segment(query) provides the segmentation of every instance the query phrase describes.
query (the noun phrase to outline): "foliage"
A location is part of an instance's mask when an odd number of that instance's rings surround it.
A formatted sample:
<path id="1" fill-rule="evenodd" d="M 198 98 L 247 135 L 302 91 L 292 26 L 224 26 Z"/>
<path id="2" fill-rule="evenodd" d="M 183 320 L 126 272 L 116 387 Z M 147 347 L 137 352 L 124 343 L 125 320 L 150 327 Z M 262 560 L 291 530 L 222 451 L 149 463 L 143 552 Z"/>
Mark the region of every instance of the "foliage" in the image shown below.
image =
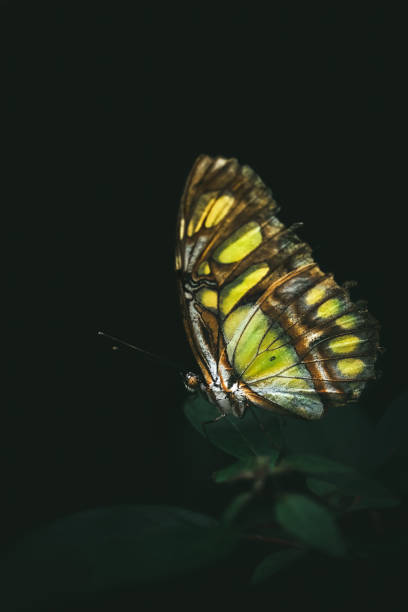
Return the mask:
<path id="1" fill-rule="evenodd" d="M 399 505 L 408 492 L 406 484 L 408 436 L 407 394 L 393 403 L 376 425 L 372 424 L 358 406 L 344 406 L 330 411 L 324 419 L 312 422 L 282 418 L 255 408 L 247 411 L 242 419 L 227 417 L 211 424 L 217 415 L 217 410 L 198 395 L 185 402 L 184 411 L 192 426 L 210 443 L 236 460 L 208 475 L 215 488 L 224 487 L 231 491 L 230 502 L 218 511 L 218 519 L 178 507 L 130 505 L 96 509 L 66 517 L 25 534 L 13 546 L 2 572 L 7 584 L 4 594 L 24 605 L 33 605 L 63 595 L 67 598 L 83 594 L 131 587 L 193 574 L 239 554 L 243 544 L 263 545 L 248 581 L 253 589 L 274 579 L 275 574 L 294 564 L 309 562 L 319 555 L 341 559 L 365 558 L 405 546 L 406 538 L 399 542 L 379 536 L 377 532 L 357 533 L 348 527 L 354 516 L 366 513 L 368 524 L 373 517 L 381 521 L 381 512 Z"/>

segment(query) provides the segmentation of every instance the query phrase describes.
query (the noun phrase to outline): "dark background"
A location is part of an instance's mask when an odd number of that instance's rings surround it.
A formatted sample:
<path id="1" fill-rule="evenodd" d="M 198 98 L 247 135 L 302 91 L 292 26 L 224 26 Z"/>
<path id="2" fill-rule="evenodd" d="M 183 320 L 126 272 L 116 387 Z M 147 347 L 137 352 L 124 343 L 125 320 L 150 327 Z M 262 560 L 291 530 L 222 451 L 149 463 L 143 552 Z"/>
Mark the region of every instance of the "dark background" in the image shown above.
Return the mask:
<path id="1" fill-rule="evenodd" d="M 364 394 L 363 405 L 375 421 L 405 386 L 401 325 L 404 307 L 398 288 L 397 230 L 404 200 L 395 191 L 399 155 L 394 36 L 389 14 L 370 7 L 360 13 L 337 9 L 310 10 L 287 3 L 284 9 L 237 8 L 221 11 L 219 6 L 180 7 L 152 5 L 133 7 L 115 2 L 7 2 L 0 7 L 0 35 L 2 43 L 5 146 L 7 155 L 2 192 L 5 217 L 7 296 L 13 295 L 12 313 L 6 324 L 13 334 L 7 353 L 11 394 L 2 411 L 3 491 L 1 536 L 6 542 L 31 527 L 82 509 L 120 503 L 168 503 L 218 515 L 226 501 L 200 468 L 197 452 L 209 453 L 204 442 L 190 436 L 181 408 L 185 394 L 178 372 L 126 350 L 111 351 L 111 344 L 95 335 L 100 329 L 190 367 L 195 367 L 182 326 L 173 270 L 175 223 L 182 186 L 196 156 L 202 152 L 235 157 L 257 170 L 282 206 L 280 217 L 287 224 L 304 221 L 301 236 L 313 246 L 318 263 L 340 281 L 359 280 L 352 296 L 368 300 L 371 313 L 382 323 L 381 343 L 388 349 L 379 363 L 384 376 Z M 344 579 L 350 592 L 365 581 L 350 572 Z M 217 467 L 225 460 L 215 450 L 210 459 Z"/>

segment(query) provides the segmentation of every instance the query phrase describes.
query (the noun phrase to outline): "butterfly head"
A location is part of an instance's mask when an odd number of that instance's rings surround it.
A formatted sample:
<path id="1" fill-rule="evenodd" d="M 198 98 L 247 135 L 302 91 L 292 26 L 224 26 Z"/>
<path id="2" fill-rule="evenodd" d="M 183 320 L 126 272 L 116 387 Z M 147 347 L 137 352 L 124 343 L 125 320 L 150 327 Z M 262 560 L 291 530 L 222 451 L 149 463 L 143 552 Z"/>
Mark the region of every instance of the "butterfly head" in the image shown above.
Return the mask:
<path id="1" fill-rule="evenodd" d="M 186 389 L 191 392 L 195 392 L 199 390 L 201 386 L 202 382 L 200 376 L 192 372 L 185 372 L 187 373 L 183 373 L 183 381 Z"/>

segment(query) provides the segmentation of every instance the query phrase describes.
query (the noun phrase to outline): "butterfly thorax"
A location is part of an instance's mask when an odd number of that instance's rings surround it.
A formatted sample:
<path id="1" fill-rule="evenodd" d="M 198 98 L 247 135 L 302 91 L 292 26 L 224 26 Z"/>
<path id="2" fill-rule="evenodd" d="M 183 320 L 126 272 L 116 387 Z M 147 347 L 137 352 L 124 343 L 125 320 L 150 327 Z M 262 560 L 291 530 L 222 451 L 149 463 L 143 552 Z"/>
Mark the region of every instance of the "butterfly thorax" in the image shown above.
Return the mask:
<path id="1" fill-rule="evenodd" d="M 222 378 L 222 376 L 218 376 L 216 380 L 207 385 L 201 377 L 194 373 L 188 372 L 184 378 L 184 383 L 186 387 L 190 392 L 194 392 L 198 391 L 202 392 L 209 402 L 217 406 L 221 414 L 225 415 L 230 414 L 236 417 L 242 417 L 248 404 L 245 394 L 238 381 L 234 381 L 230 386 L 226 386 L 225 382 Z"/>

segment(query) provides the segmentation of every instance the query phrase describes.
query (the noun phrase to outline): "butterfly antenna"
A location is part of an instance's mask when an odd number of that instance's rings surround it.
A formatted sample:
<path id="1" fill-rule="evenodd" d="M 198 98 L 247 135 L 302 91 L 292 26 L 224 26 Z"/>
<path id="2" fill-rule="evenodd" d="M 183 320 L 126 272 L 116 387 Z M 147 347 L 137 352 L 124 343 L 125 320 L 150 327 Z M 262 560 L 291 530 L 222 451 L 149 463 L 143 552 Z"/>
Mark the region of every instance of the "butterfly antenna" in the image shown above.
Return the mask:
<path id="1" fill-rule="evenodd" d="M 108 334 L 102 331 L 98 331 L 98 335 L 104 337 L 121 345 L 139 352 L 160 363 L 178 370 L 180 372 L 186 372 L 188 369 L 181 365 L 143 349 L 127 342 L 118 338 Z"/>

